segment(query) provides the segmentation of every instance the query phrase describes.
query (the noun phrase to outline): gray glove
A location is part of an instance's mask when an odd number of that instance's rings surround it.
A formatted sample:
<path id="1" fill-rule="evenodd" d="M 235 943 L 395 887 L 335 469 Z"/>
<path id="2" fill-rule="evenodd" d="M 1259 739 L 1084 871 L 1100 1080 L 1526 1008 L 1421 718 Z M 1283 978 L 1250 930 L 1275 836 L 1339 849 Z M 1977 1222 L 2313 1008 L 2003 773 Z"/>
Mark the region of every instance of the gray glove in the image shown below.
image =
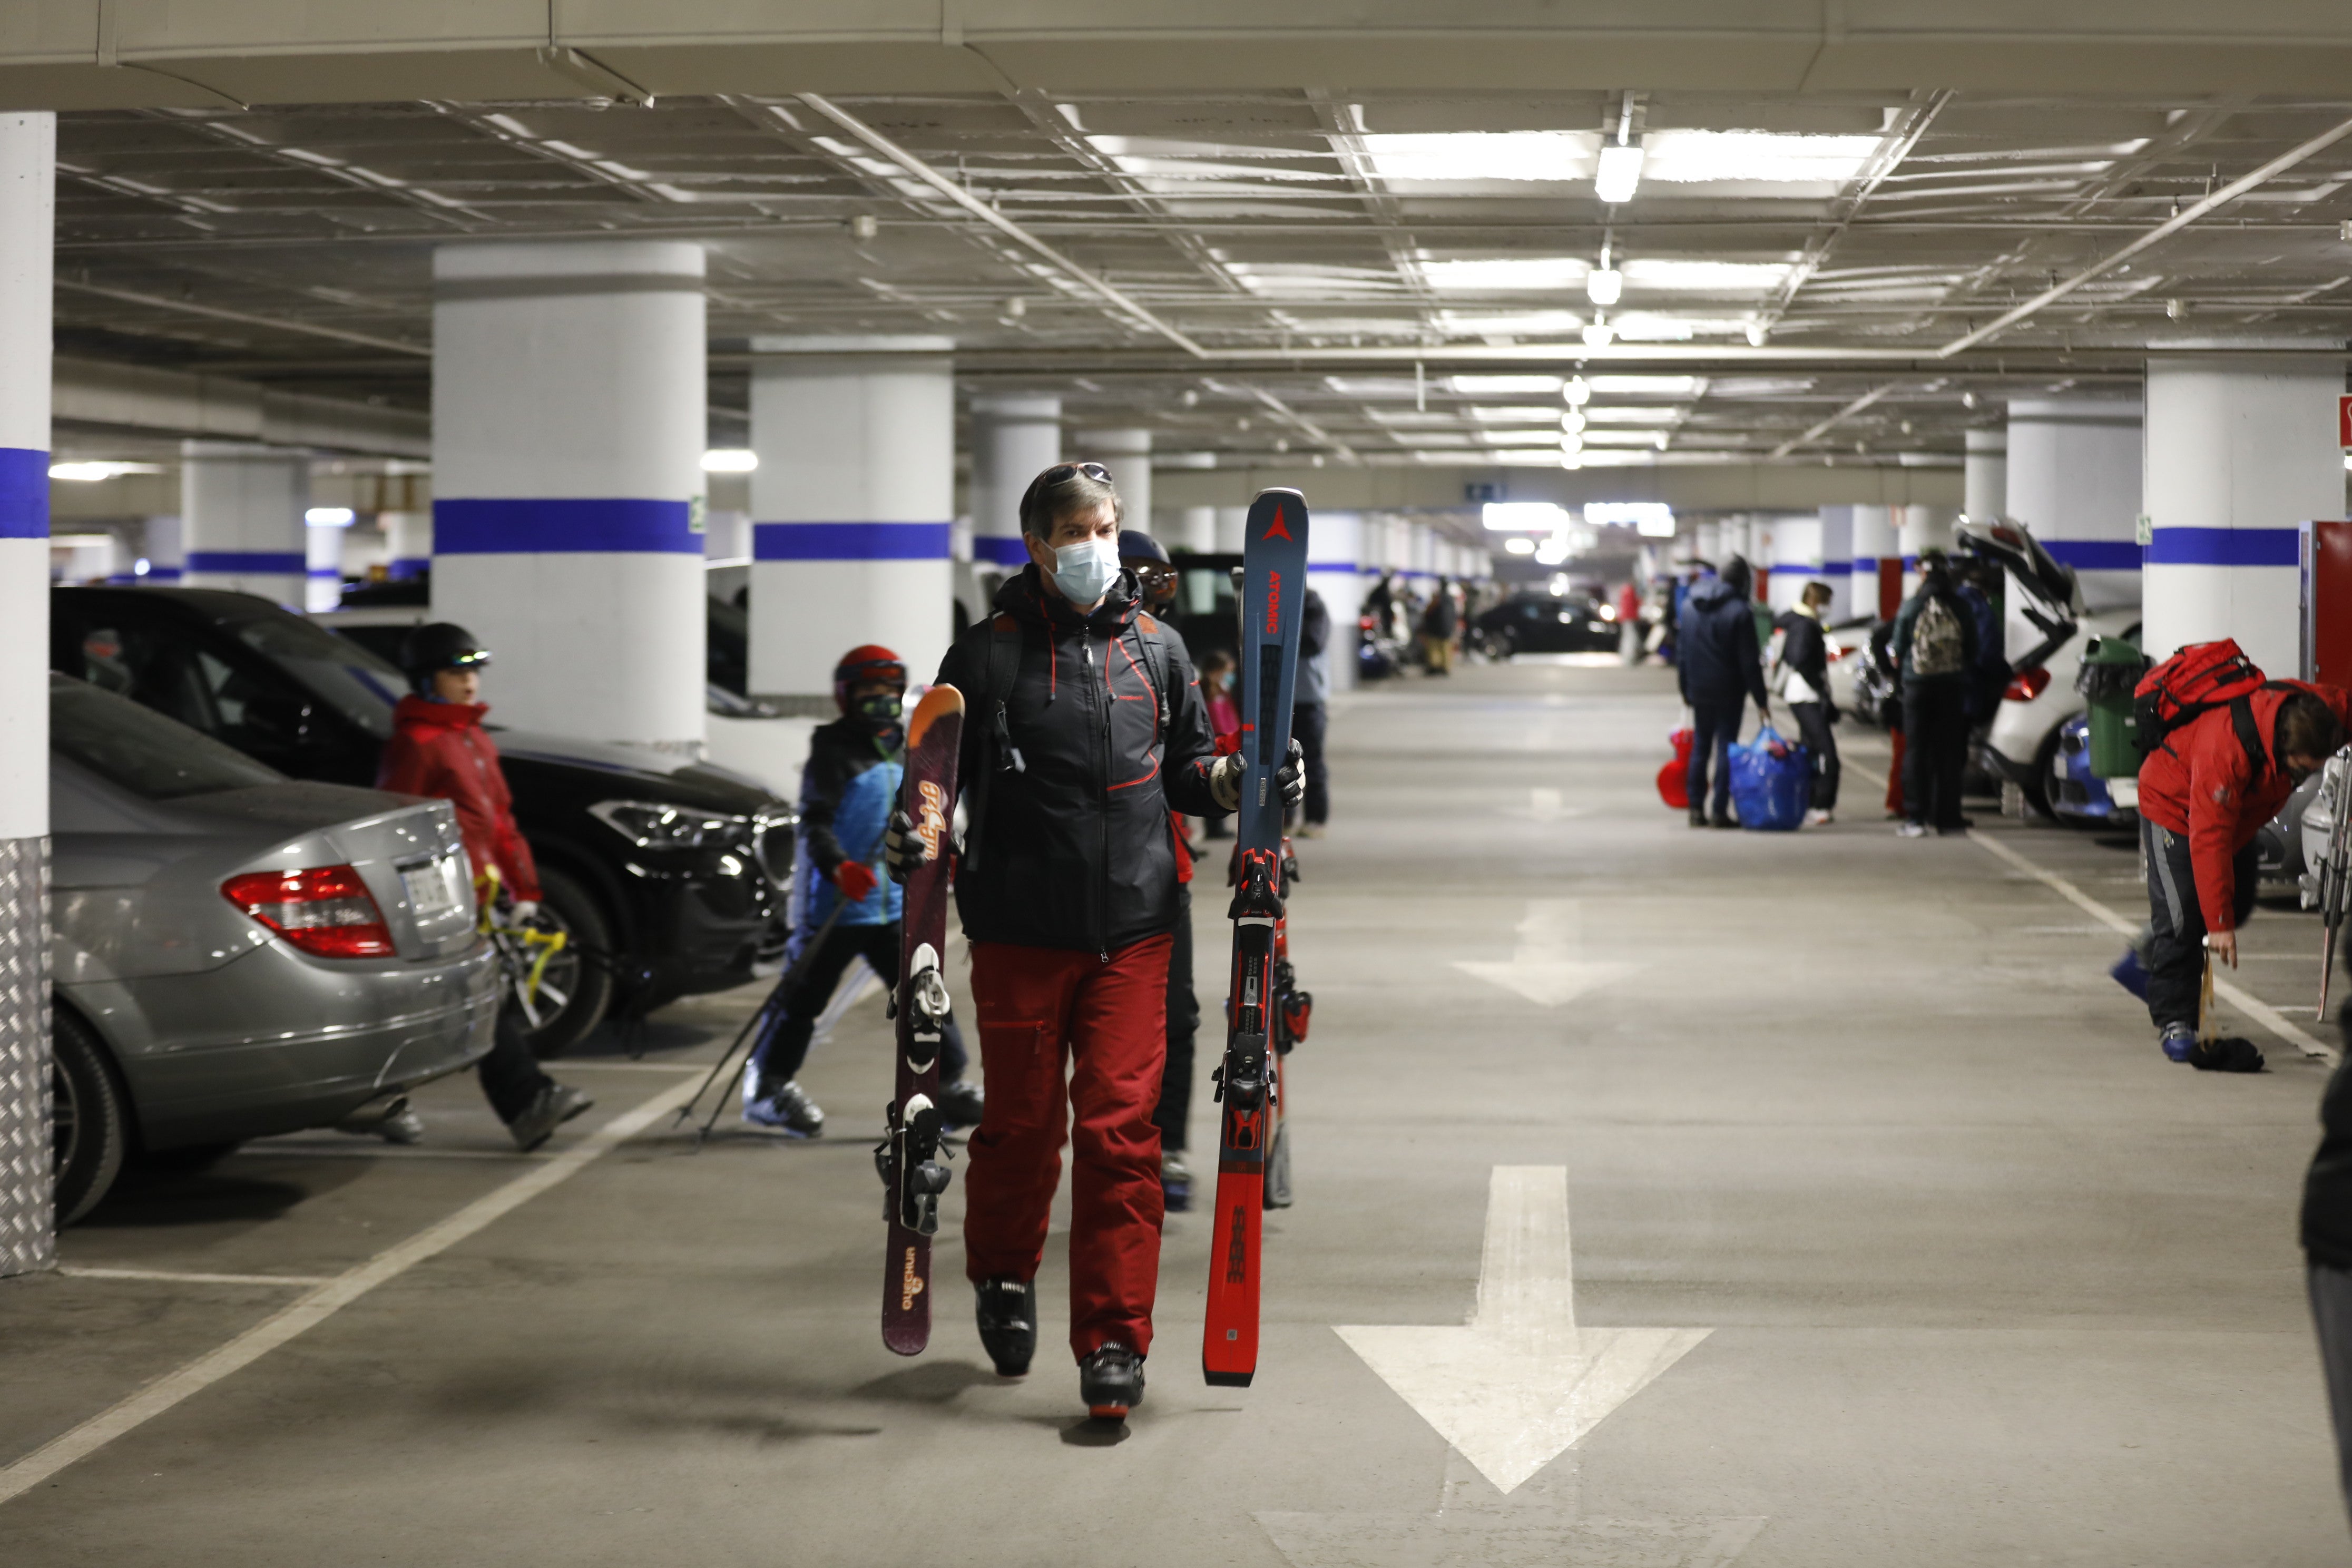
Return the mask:
<path id="1" fill-rule="evenodd" d="M 893 881 L 903 883 L 911 871 L 928 863 L 934 856 L 916 830 L 916 825 L 904 810 L 894 810 L 888 818 L 884 839 L 884 855 L 887 871 Z"/>
<path id="2" fill-rule="evenodd" d="M 1300 742 L 1295 737 L 1289 741 L 1286 758 L 1276 774 L 1276 783 L 1285 807 L 1297 807 L 1302 804 L 1306 789 L 1303 748 Z"/>

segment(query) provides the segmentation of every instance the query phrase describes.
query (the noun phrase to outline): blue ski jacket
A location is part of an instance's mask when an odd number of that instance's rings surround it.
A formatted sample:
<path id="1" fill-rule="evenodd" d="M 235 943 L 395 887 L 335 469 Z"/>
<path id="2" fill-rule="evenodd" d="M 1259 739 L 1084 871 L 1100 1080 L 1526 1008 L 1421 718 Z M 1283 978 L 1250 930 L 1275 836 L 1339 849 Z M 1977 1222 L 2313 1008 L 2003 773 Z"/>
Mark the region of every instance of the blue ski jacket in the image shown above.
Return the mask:
<path id="1" fill-rule="evenodd" d="M 900 918 L 903 894 L 899 885 L 882 873 L 879 848 L 889 815 L 901 793 L 903 731 L 894 729 L 880 736 L 851 718 L 842 718 L 815 730 L 803 777 L 795 878 L 801 928 L 812 931 L 830 916 L 842 896 L 830 879 L 845 859 L 856 858 L 872 865 L 880 879 L 868 898 L 842 910 L 837 925 L 867 926 L 893 923 Z"/>

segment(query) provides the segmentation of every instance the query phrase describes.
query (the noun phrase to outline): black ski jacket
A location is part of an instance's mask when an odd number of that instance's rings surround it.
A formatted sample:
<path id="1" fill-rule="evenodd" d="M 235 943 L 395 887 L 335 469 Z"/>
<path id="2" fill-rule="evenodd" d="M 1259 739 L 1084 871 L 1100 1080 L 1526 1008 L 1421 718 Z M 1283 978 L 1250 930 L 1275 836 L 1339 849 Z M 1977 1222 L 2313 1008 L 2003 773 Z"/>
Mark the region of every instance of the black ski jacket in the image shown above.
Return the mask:
<path id="1" fill-rule="evenodd" d="M 1707 578 L 1692 588 L 1686 598 L 1678 630 L 1675 657 L 1681 694 L 1685 703 L 1738 704 L 1751 699 L 1761 708 L 1767 700 L 1754 613 L 1750 602 L 1718 578 Z"/>
<path id="2" fill-rule="evenodd" d="M 1044 586 L 1033 563 L 999 589 L 995 616 L 961 635 L 942 662 L 938 679 L 964 692 L 967 705 L 958 782 L 969 813 L 968 862 L 958 869 L 955 895 L 965 932 L 971 941 L 1108 953 L 1171 929 L 1177 915 L 1177 856 L 1171 812 L 1222 817 L 1207 781 L 1216 745 L 1184 643 L 1171 629 L 1142 613 L 1133 574 L 1122 574 L 1097 610 L 1083 617 Z M 989 690 L 992 646 L 1000 628 L 1019 637 L 1019 658 L 1005 707 L 1008 736 L 1021 766 L 1006 768 L 995 726 L 996 697 Z M 1153 668 L 1166 671 L 1164 690 L 1154 691 Z"/>
<path id="3" fill-rule="evenodd" d="M 2306 1177 L 2301 1215 L 2301 1239 L 2310 1262 L 2341 1269 L 2352 1269 L 2352 1073 L 2340 1064 L 2331 1075 L 2319 1109 L 2324 1135 Z"/>
<path id="4" fill-rule="evenodd" d="M 1784 634 L 1780 662 L 1784 668 L 1801 678 L 1815 694 L 1815 701 L 1829 702 L 1828 663 L 1825 634 L 1819 620 L 1792 608 L 1780 616 L 1774 625 Z"/>

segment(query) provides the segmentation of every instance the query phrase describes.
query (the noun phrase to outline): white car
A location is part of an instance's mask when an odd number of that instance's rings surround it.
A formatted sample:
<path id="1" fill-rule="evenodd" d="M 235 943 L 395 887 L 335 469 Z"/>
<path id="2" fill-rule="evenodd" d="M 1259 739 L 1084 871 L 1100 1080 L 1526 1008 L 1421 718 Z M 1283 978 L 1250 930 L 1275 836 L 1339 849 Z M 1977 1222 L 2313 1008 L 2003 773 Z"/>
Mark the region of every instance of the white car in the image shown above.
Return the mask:
<path id="1" fill-rule="evenodd" d="M 1960 546 L 1971 554 L 2000 567 L 2006 575 L 2005 649 L 2014 672 L 1991 721 L 1983 751 L 1992 770 L 2021 788 L 2034 811 L 2050 816 L 2049 787 L 2056 765 L 2061 731 L 2067 721 L 2087 712 L 2086 700 L 2075 689 L 2084 647 L 2094 637 L 2119 637 L 2136 642 L 2140 629 L 2137 606 L 2086 610 L 2072 570 L 2051 558 L 2023 524 L 2004 521 L 1989 525 L 1963 524 Z"/>

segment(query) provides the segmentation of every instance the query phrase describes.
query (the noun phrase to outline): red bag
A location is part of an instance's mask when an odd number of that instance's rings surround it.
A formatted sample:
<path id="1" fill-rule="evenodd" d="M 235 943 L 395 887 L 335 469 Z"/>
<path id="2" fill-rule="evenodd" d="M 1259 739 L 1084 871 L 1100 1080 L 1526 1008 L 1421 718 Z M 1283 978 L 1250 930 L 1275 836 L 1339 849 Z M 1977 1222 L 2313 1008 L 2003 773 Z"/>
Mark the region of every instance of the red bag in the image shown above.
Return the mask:
<path id="1" fill-rule="evenodd" d="M 2153 753 L 2171 733 L 2204 713 L 2262 689 L 2266 678 L 2232 639 L 2187 645 L 2144 674 L 2134 690 L 2135 742 L 2143 755 Z"/>
<path id="2" fill-rule="evenodd" d="M 1675 751 L 1674 760 L 1662 766 L 1656 777 L 1657 789 L 1664 805 L 1673 809 L 1686 810 L 1689 805 L 1687 790 L 1689 762 L 1695 741 L 1694 731 L 1686 727 L 1672 732 L 1669 738 Z"/>

